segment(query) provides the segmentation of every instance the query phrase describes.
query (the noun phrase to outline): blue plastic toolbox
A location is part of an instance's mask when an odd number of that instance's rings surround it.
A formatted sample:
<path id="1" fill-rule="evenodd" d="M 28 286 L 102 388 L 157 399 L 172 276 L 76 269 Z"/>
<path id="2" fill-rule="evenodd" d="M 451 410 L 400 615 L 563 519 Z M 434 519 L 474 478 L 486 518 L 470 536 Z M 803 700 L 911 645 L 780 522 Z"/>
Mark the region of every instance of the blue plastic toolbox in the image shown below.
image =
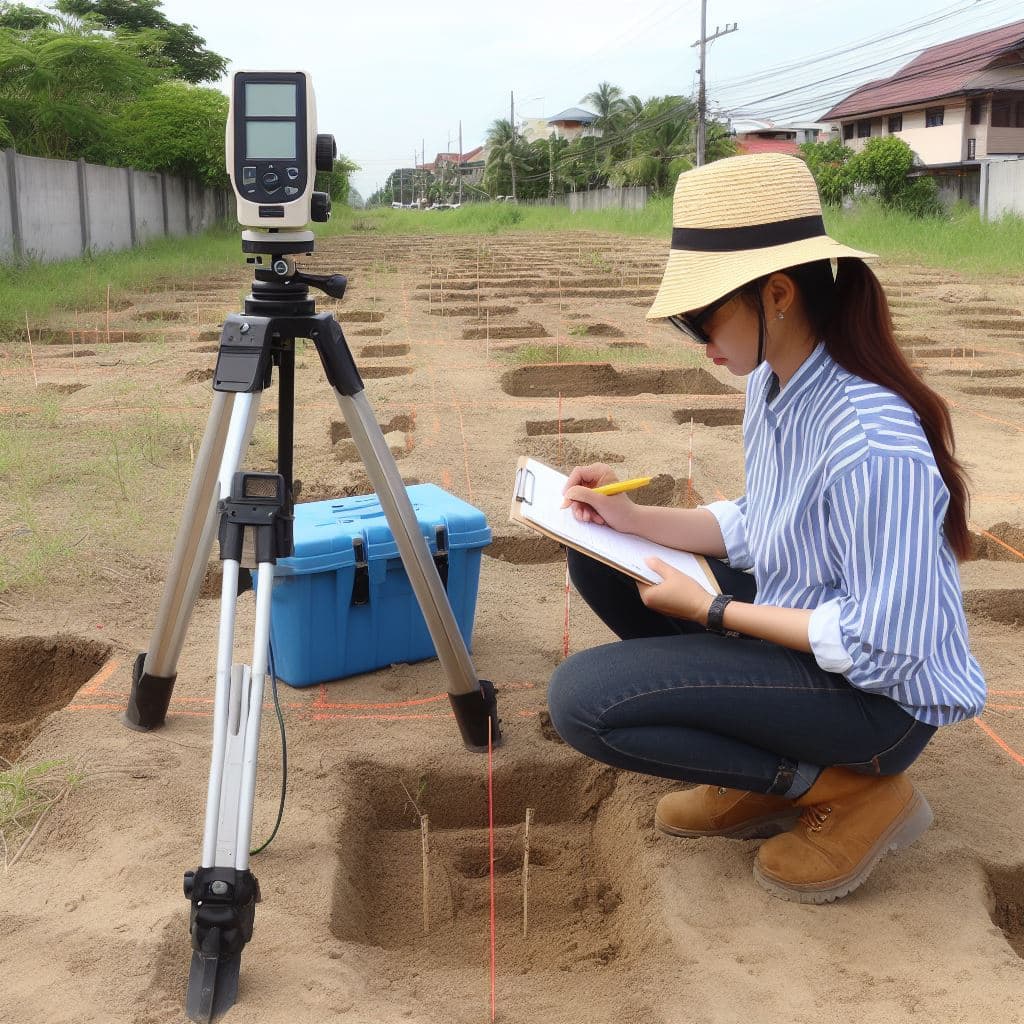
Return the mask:
<path id="1" fill-rule="evenodd" d="M 295 505 L 295 554 L 277 562 L 271 613 L 271 640 L 278 677 L 292 686 L 301 687 L 349 676 L 398 662 L 414 662 L 437 654 L 376 494 Z M 481 551 L 492 539 L 483 513 L 433 484 L 422 484 L 406 488 L 419 524 L 446 586 L 449 601 L 465 643 L 470 645 L 478 587 Z"/>

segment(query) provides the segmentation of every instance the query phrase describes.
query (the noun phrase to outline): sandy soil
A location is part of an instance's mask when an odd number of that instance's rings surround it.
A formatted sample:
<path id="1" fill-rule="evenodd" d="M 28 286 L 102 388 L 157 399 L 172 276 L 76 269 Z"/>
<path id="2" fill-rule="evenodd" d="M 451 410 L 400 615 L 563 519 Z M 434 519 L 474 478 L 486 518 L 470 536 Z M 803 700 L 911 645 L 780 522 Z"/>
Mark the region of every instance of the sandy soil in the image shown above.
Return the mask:
<path id="1" fill-rule="evenodd" d="M 677 841 L 652 832 L 652 803 L 671 785 L 587 764 L 559 741 L 545 719 L 545 681 L 564 655 L 610 638 L 576 597 L 565 614 L 564 563 L 559 548 L 526 539 L 506 522 L 512 466 L 522 452 L 565 466 L 602 457 L 630 474 L 659 474 L 658 501 L 686 503 L 742 493 L 741 382 L 712 367 L 668 328 L 642 320 L 665 258 L 663 244 L 596 235 L 410 239 L 362 235 L 327 242 L 309 268 L 350 273 L 350 294 L 336 308 L 404 479 L 441 485 L 485 511 L 496 538 L 482 560 L 473 660 L 498 687 L 506 742 L 495 754 L 498 1020 L 512 1024 L 694 1024 L 856 1021 L 1015 1022 L 1024 1014 L 1023 708 L 1024 498 L 1024 280 L 979 280 L 913 266 L 882 265 L 901 337 L 914 362 L 951 404 L 961 454 L 971 473 L 978 558 L 962 567 L 974 648 L 988 675 L 992 699 L 983 719 L 941 731 L 912 771 L 936 811 L 936 824 L 912 849 L 884 859 L 863 889 L 833 907 L 794 906 L 768 897 L 750 878 L 754 845 L 721 840 Z M 166 727 L 141 735 L 119 725 L 135 653 L 147 646 L 197 441 L 205 423 L 220 319 L 238 306 L 249 276 L 239 269 L 183 289 L 113 297 L 112 308 L 36 324 L 31 362 L 25 342 L 0 347 L 5 424 L 35 437 L 52 472 L 36 484 L 35 526 L 82 532 L 57 586 L 15 589 L 0 600 L 0 753 L 24 758 L 69 757 L 93 773 L 50 815 L 0 886 L 0 1020 L 28 1024 L 167 1024 L 181 1020 L 189 951 L 181 872 L 198 865 L 207 777 L 217 615 L 215 571 L 195 610 Z M 272 846 L 252 862 L 265 894 L 243 962 L 235 1024 L 485 1022 L 489 1007 L 486 758 L 463 751 L 446 705 L 444 675 L 433 660 L 283 694 L 291 775 L 284 827 Z M 313 352 L 299 355 L 296 467 L 304 501 L 362 492 L 366 479 Z M 280 742 L 268 716 L 262 744 L 255 836 L 266 836 L 277 812 Z M 0 551 L 10 556 L 27 533 L 28 513 L 15 494 L 0 497 Z M 276 387 L 265 396 L 250 468 L 272 468 Z M 430 932 L 422 927 L 420 810 L 432 820 Z M 521 935 L 522 843 L 526 808 L 533 808 L 529 934 Z M 239 646 L 248 645 L 252 599 L 240 601 Z M 555 365 L 523 364 L 525 345 Z"/>

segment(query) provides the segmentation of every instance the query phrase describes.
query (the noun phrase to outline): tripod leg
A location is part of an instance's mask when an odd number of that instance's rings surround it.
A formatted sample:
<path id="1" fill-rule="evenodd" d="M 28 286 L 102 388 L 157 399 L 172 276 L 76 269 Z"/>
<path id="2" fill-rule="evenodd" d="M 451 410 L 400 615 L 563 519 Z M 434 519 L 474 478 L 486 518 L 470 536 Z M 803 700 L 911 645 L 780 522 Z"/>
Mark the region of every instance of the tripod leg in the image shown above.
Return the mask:
<path id="1" fill-rule="evenodd" d="M 335 387 L 336 396 L 370 480 L 378 496 L 439 657 L 449 682 L 449 695 L 466 747 L 478 751 L 487 751 L 490 725 L 490 740 L 495 747 L 501 739 L 493 685 L 478 678 L 396 465 L 364 392 L 347 395 Z"/>
<path id="2" fill-rule="evenodd" d="M 226 449 L 243 453 L 251 435 L 260 395 L 215 392 L 206 430 L 197 458 L 148 651 L 138 656 L 134 665 L 132 690 L 122 720 L 130 729 L 147 730 L 163 725 L 175 682 L 177 664 L 206 569 L 216 530 L 217 483 L 225 463 L 237 468 L 239 455 L 226 460 Z"/>

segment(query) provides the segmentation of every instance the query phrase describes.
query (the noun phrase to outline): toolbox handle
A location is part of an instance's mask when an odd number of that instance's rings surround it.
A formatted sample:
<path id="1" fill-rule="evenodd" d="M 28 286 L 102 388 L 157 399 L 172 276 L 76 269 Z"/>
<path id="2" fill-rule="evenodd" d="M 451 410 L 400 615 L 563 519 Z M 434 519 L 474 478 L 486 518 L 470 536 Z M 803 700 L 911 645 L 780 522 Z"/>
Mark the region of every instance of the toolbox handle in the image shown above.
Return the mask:
<path id="1" fill-rule="evenodd" d="M 444 524 L 435 526 L 435 542 L 436 552 L 433 557 L 441 581 L 446 590 L 448 585 L 449 563 L 447 533 L 447 528 Z"/>
<path id="2" fill-rule="evenodd" d="M 368 604 L 370 599 L 370 585 L 365 543 L 363 537 L 353 537 L 352 542 L 355 565 L 351 603 L 354 607 Z"/>

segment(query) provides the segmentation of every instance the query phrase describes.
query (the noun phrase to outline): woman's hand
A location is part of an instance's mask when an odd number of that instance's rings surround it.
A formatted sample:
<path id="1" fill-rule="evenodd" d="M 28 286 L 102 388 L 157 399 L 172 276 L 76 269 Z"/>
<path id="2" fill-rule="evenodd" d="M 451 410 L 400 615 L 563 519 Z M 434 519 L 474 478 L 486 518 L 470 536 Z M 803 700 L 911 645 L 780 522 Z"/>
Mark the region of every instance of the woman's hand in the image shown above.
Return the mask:
<path id="1" fill-rule="evenodd" d="M 662 582 L 655 585 L 641 582 L 637 584 L 642 602 L 646 607 L 672 617 L 694 621 L 706 626 L 708 613 L 713 597 L 693 579 L 656 557 L 645 558 L 647 565 L 662 577 Z"/>
<path id="2" fill-rule="evenodd" d="M 625 493 L 611 496 L 594 493 L 593 488 L 615 482 L 619 479 L 610 467 L 601 463 L 573 468 L 563 492 L 564 498 L 562 508 L 569 507 L 576 519 L 582 522 L 590 522 L 600 525 L 607 525 L 621 532 L 634 532 L 629 528 L 636 506 Z"/>

